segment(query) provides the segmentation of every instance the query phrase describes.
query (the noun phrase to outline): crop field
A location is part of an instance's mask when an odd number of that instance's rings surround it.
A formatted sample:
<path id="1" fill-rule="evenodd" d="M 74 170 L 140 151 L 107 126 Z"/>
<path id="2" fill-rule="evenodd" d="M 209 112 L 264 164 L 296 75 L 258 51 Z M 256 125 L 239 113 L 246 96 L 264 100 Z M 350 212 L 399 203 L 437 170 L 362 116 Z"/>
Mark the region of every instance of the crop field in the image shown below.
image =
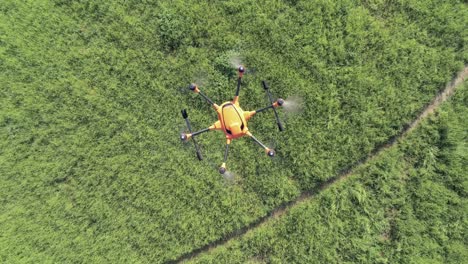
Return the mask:
<path id="1" fill-rule="evenodd" d="M 468 161 L 467 131 L 468 123 L 468 82 L 465 82 L 465 87 L 457 91 L 451 100 L 413 132 L 407 139 L 386 150 L 373 160 L 361 166 L 345 180 L 338 182 L 312 199 L 292 208 L 288 214 L 258 228 L 239 239 L 234 240 L 191 261 L 197 263 L 282 263 L 462 263 L 468 259 L 468 251 L 466 245 L 468 201 L 466 197 L 468 192 L 466 168 Z"/>
<path id="2" fill-rule="evenodd" d="M 337 1 L 214 1 L 2 0 L 0 4 L 0 263 L 163 263 L 177 260 L 248 227 L 280 206 L 318 188 L 344 171 L 351 169 L 405 129 L 468 61 L 468 6 L 462 1 L 418 1 L 414 0 L 372 1 L 343 0 Z M 454 99 L 398 147 L 362 166 L 346 181 L 339 182 L 313 199 L 293 208 L 288 214 L 193 260 L 212 263 L 251 262 L 425 262 L 429 260 L 442 263 L 467 258 L 466 225 L 466 153 L 467 102 L 466 88 L 460 88 Z M 237 76 L 232 64 L 239 60 L 246 66 L 240 100 L 244 109 L 253 110 L 267 106 L 267 100 L 260 81 L 267 80 L 274 95 L 296 103 L 298 110 L 278 109 L 286 129 L 279 133 L 272 112 L 259 114 L 249 122 L 249 128 L 256 137 L 275 149 L 278 156 L 271 159 L 247 137 L 232 142 L 227 165 L 232 179 L 223 178 L 217 170 L 223 159 L 225 139 L 221 132 L 210 132 L 197 137 L 205 160 L 198 162 L 192 145 L 180 143 L 179 134 L 186 129 L 179 110 L 187 108 L 194 130 L 206 128 L 216 120 L 216 114 L 203 99 L 187 90 L 188 84 L 194 82 L 218 104 L 231 99 L 234 95 Z"/>

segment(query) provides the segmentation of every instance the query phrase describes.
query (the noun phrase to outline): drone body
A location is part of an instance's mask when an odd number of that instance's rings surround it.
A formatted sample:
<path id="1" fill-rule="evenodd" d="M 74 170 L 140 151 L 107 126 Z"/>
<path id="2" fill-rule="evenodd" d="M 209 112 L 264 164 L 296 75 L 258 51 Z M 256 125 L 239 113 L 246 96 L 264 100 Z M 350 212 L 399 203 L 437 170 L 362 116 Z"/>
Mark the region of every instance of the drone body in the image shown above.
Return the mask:
<path id="1" fill-rule="evenodd" d="M 275 102 L 273 102 L 268 86 L 265 81 L 262 81 L 264 88 L 268 94 L 271 105 L 255 111 L 243 111 L 239 104 L 239 94 L 241 81 L 244 71 L 244 67 L 240 66 L 238 69 L 239 74 L 236 94 L 233 100 L 225 102 L 219 106 L 201 92 L 197 85 L 193 84 L 189 85 L 189 89 L 205 98 L 207 102 L 211 104 L 216 111 L 218 116 L 218 120 L 208 128 L 192 133 L 190 124 L 186 110 L 182 110 L 182 115 L 185 120 L 190 133 L 184 134 L 186 133 L 181 134 L 180 138 L 182 141 L 186 141 L 192 137 L 198 157 L 201 161 L 202 157 L 199 148 L 195 140 L 195 136 L 208 131 L 215 130 L 219 130 L 223 131 L 226 137 L 226 148 L 224 157 L 224 161 L 219 169 L 220 174 L 224 174 L 226 171 L 226 164 L 229 146 L 232 140 L 245 136 L 249 136 L 264 149 L 268 156 L 273 157 L 275 154 L 274 150 L 267 147 L 253 136 L 249 131 L 247 124 L 248 120 L 257 113 L 270 109 L 273 109 L 275 114 L 279 130 L 283 132 L 283 127 L 278 117 L 278 115 L 275 109 L 276 108 L 284 103 L 284 99 L 279 99 Z"/>

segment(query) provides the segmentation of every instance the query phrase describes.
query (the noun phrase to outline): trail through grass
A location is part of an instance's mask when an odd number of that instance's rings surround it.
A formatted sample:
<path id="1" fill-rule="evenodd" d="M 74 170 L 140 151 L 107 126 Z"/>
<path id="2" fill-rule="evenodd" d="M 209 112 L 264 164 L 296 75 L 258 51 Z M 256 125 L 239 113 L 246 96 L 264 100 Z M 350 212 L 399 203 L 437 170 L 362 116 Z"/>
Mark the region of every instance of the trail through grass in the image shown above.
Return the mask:
<path id="1" fill-rule="evenodd" d="M 412 122 L 396 137 L 389 139 L 388 143 L 381 146 L 373 151 L 372 154 L 365 159 L 353 165 L 353 168 L 337 176 L 332 178 L 314 190 L 301 193 L 301 195 L 294 200 L 283 204 L 271 211 L 265 216 L 259 219 L 253 223 L 222 238 L 212 243 L 180 257 L 173 263 L 183 262 L 192 258 L 196 258 L 200 254 L 207 253 L 216 248 L 224 245 L 230 242 L 231 240 L 236 239 L 263 226 L 274 219 L 281 217 L 293 208 L 311 200 L 318 194 L 326 190 L 335 184 L 346 179 L 354 173 L 355 169 L 377 158 L 385 150 L 392 147 L 402 140 L 404 140 L 409 133 L 418 127 L 421 122 L 431 114 L 445 101 L 453 94 L 457 86 L 462 85 L 465 80 L 468 76 L 468 66 L 464 66 L 466 67 L 449 83 L 447 85 L 417 117 L 413 122 Z"/>

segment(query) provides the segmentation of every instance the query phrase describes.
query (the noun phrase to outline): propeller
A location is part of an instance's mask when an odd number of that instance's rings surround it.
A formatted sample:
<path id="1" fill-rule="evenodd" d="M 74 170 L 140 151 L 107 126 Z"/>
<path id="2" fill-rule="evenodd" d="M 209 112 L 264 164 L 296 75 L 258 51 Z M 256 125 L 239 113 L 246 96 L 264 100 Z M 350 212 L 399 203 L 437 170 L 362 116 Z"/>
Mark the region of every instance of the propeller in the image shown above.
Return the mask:
<path id="1" fill-rule="evenodd" d="M 284 110 L 286 113 L 295 114 L 301 112 L 303 107 L 303 101 L 302 97 L 295 95 L 291 95 L 285 99 L 283 104 L 282 106 Z"/>
<path id="2" fill-rule="evenodd" d="M 231 67 L 236 69 L 243 65 L 243 59 L 241 55 L 237 53 L 233 53 L 229 56 L 228 57 L 228 62 Z"/>
<path id="3" fill-rule="evenodd" d="M 245 64 L 245 59 L 243 56 L 236 52 L 232 52 L 227 55 L 227 61 L 231 69 L 232 68 L 237 70 L 241 67 L 244 67 L 245 71 L 243 72 L 246 74 L 254 74 L 256 73 L 256 69 L 254 68 L 245 68 L 246 62 Z"/>
<path id="4" fill-rule="evenodd" d="M 227 169 L 221 176 L 222 176 L 226 185 L 231 185 L 236 183 L 240 181 L 241 179 L 239 176 L 239 174 L 231 170 Z M 205 162 L 213 169 L 213 171 L 217 173 L 217 175 L 221 175 L 218 173 L 219 169 L 219 160 L 217 161 L 213 161 L 211 156 L 209 155 L 205 157 L 204 158 Z"/>
<path id="5" fill-rule="evenodd" d="M 204 87 L 208 86 L 210 82 L 210 78 L 208 73 L 202 69 L 198 71 L 189 78 L 190 81 L 191 79 L 191 83 L 196 85 L 198 87 Z M 193 92 L 189 89 L 187 89 L 187 86 L 182 86 L 178 88 L 178 89 L 180 93 L 185 94 L 191 93 Z"/>

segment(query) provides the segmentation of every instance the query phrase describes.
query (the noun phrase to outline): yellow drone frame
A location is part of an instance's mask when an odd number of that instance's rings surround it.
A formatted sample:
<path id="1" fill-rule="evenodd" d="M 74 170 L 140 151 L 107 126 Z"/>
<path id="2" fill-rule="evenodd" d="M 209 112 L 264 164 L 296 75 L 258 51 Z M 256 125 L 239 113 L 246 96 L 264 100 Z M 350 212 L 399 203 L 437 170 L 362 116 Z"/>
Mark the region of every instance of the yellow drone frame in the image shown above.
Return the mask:
<path id="1" fill-rule="evenodd" d="M 223 131 L 226 137 L 226 146 L 224 160 L 218 171 L 222 174 L 226 173 L 226 163 L 228 154 L 229 146 L 232 140 L 245 136 L 249 136 L 251 138 L 264 149 L 267 155 L 271 157 L 275 156 L 275 151 L 267 147 L 250 133 L 246 122 L 257 113 L 270 109 L 273 109 L 279 130 L 283 131 L 284 129 L 281 123 L 275 108 L 284 104 L 284 99 L 279 99 L 273 103 L 273 101 L 266 81 L 262 81 L 263 87 L 268 95 L 270 105 L 255 111 L 243 111 L 239 104 L 239 94 L 242 78 L 245 71 L 245 67 L 241 66 L 238 69 L 238 77 L 236 94 L 233 100 L 225 102 L 219 106 L 204 94 L 200 90 L 197 85 L 192 83 L 188 86 L 190 90 L 201 95 L 216 110 L 218 117 L 218 121 L 217 121 L 209 127 L 196 132 L 192 132 L 187 112 L 185 109 L 181 111 L 186 123 L 188 129 L 190 133 L 183 133 L 180 135 L 180 139 L 185 142 L 192 138 L 194 143 L 198 159 L 202 161 L 202 158 L 195 136 L 208 131 L 215 130 L 219 130 Z"/>

